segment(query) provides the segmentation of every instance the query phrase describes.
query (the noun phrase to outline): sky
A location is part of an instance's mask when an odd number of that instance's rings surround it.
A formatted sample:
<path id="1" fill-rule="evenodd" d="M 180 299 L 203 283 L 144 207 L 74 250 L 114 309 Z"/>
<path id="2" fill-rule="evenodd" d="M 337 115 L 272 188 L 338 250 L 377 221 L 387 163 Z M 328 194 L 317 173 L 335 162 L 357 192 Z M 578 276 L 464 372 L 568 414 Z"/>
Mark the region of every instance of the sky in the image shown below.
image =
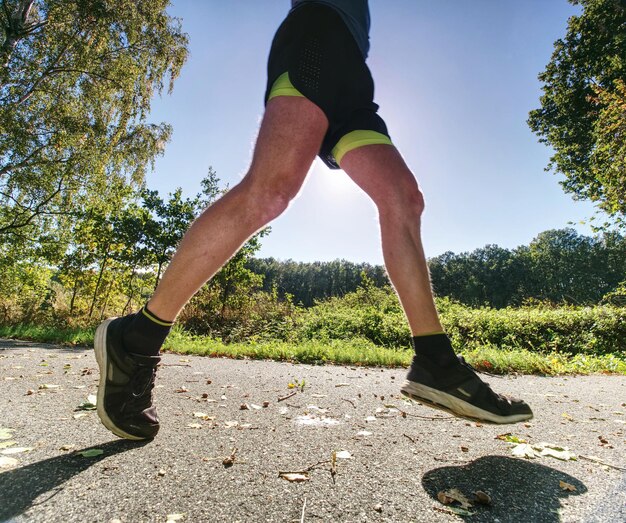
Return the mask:
<path id="1" fill-rule="evenodd" d="M 369 64 L 376 84 L 375 99 L 393 140 L 417 178 L 427 203 L 421 229 L 426 255 L 431 258 L 447 251 L 462 253 L 493 243 L 508 249 L 527 244 L 543 231 L 572 225 L 582 234 L 593 234 L 584 221 L 595 213 L 589 202 L 576 202 L 561 189 L 559 176 L 545 171 L 551 152 L 530 130 L 526 122 L 530 110 L 538 107 L 542 89 L 537 77 L 550 59 L 554 41 L 564 35 L 568 18 L 581 9 L 561 0 L 370 0 L 371 26 Z M 196 194 L 210 165 L 214 168 L 223 185 L 234 186 L 247 171 L 263 111 L 267 56 L 273 35 L 289 9 L 290 0 L 174 0 L 168 12 L 181 19 L 184 31 L 188 34 L 190 55 L 172 93 L 153 100 L 152 121 L 167 121 L 174 127 L 173 138 L 147 178 L 148 186 L 165 194 L 180 186 L 188 197 Z M 331 171 L 317 158 L 300 193 L 283 216 L 276 219 L 257 256 L 302 261 L 327 261 L 337 259 L 381 264 L 382 258 L 376 211 L 370 200 L 340 171 Z"/>

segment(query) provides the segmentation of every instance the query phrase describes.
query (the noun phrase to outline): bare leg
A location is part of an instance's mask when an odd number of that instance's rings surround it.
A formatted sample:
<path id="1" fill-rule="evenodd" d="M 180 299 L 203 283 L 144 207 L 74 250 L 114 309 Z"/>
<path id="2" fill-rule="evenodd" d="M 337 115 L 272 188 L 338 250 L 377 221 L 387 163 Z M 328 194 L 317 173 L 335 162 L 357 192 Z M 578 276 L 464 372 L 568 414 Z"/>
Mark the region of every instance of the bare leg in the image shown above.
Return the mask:
<path id="1" fill-rule="evenodd" d="M 321 110 L 307 99 L 300 97 L 277 97 L 269 101 L 256 144 L 251 167 L 242 181 L 206 210 L 196 219 L 186 234 L 149 303 L 149 309 L 162 320 L 173 321 L 183 307 L 199 288 L 221 268 L 248 238 L 284 211 L 298 192 L 316 155 L 328 125 L 327 119 Z"/>
<path id="2" fill-rule="evenodd" d="M 350 177 L 372 198 L 378 209 L 381 231 L 383 255 L 388 274 L 398 294 L 408 320 L 413 335 L 441 332 L 442 328 L 434 303 L 427 265 L 421 241 L 420 230 L 421 217 L 424 207 L 424 201 L 415 178 L 394 146 L 386 145 L 369 145 L 349 151 L 342 160 L 341 166 Z"/>

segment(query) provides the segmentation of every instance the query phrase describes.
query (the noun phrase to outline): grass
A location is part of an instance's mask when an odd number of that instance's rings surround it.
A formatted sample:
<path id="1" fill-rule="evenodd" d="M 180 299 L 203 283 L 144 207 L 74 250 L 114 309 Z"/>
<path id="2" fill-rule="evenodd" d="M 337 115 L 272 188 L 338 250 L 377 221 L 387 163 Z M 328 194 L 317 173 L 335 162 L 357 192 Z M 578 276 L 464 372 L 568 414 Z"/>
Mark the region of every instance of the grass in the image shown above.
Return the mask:
<path id="1" fill-rule="evenodd" d="M 370 341 L 360 338 L 350 340 L 308 341 L 295 344 L 276 340 L 226 344 L 220 341 L 192 335 L 175 328 L 166 341 L 164 348 L 167 352 L 217 357 L 261 359 L 317 364 L 338 364 L 371 366 L 404 367 L 409 366 L 412 356 L 410 350 L 394 349 L 377 346 Z M 533 352 L 525 350 L 504 350 L 488 344 L 462 353 L 469 363 L 479 370 L 497 374 L 511 374 L 566 375 L 577 374 L 606 373 L 626 375 L 626 357 L 623 353 L 596 355 L 582 354 L 570 355 L 554 352 Z M 94 329 L 59 329 L 29 325 L 0 326 L 0 337 L 83 346 L 92 346 Z"/>

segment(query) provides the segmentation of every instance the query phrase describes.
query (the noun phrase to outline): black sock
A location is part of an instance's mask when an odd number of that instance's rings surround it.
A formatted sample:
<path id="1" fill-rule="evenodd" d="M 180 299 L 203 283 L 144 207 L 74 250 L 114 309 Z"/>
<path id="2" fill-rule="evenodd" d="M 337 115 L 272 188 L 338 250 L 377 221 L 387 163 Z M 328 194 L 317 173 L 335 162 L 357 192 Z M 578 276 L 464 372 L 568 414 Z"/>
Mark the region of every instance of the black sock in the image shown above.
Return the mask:
<path id="1" fill-rule="evenodd" d="M 172 327 L 173 323 L 162 320 L 148 310 L 146 305 L 140 311 L 133 315 L 123 333 L 122 338 L 125 349 L 129 352 L 149 356 L 158 355 L 160 349 L 164 341 Z"/>
<path id="2" fill-rule="evenodd" d="M 430 334 L 412 337 L 412 343 L 415 353 L 441 366 L 447 366 L 454 362 L 458 361 L 451 344 L 450 340 L 446 334 L 442 332 L 440 333 Z"/>

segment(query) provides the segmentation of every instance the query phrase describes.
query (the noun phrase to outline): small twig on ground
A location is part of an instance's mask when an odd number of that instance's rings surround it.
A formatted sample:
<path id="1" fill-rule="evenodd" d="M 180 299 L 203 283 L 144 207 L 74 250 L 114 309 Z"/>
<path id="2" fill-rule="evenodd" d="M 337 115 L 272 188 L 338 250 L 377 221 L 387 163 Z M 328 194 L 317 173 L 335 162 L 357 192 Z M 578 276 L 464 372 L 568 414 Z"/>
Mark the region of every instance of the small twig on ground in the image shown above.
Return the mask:
<path id="1" fill-rule="evenodd" d="M 295 391 L 284 397 L 279 397 L 277 401 L 280 402 L 290 398 L 297 394 L 297 391 Z"/>
<path id="2" fill-rule="evenodd" d="M 345 401 L 349 403 L 355 408 L 357 408 L 355 402 L 353 400 L 345 398 L 342 398 L 344 402 Z"/>
<path id="3" fill-rule="evenodd" d="M 626 468 L 610 464 L 602 461 L 596 458 L 589 456 L 579 455 L 579 457 L 589 461 L 597 463 L 611 468 L 623 471 L 626 471 Z"/>
<path id="4" fill-rule="evenodd" d="M 303 505 L 302 510 L 301 518 L 300 523 L 304 523 L 305 512 L 307 500 L 306 496 L 305 496 Z"/>
<path id="5" fill-rule="evenodd" d="M 408 434 L 404 434 L 402 435 L 409 439 L 412 443 L 416 443 L 415 439 L 408 435 Z"/>
<path id="6" fill-rule="evenodd" d="M 308 472 L 320 466 L 330 462 L 332 460 L 322 460 L 324 461 L 320 461 L 315 464 L 303 469 L 294 471 L 279 471 L 279 475 L 290 474 L 303 474 Z"/>
<path id="7" fill-rule="evenodd" d="M 453 416 L 444 417 L 440 416 L 433 417 L 431 416 L 426 416 L 418 415 L 410 413 L 403 411 L 399 411 L 404 415 L 418 418 L 422 419 L 435 420 L 452 420 L 457 418 Z"/>
<path id="8" fill-rule="evenodd" d="M 435 456 L 432 458 L 436 461 L 445 462 L 451 462 L 466 463 L 470 461 L 470 460 L 455 459 L 447 458 L 436 456 Z"/>
<path id="9" fill-rule="evenodd" d="M 159 366 L 169 366 L 173 367 L 177 366 L 186 367 L 192 367 L 192 365 L 188 364 L 180 363 L 176 364 L 166 363 L 159 363 Z"/>

